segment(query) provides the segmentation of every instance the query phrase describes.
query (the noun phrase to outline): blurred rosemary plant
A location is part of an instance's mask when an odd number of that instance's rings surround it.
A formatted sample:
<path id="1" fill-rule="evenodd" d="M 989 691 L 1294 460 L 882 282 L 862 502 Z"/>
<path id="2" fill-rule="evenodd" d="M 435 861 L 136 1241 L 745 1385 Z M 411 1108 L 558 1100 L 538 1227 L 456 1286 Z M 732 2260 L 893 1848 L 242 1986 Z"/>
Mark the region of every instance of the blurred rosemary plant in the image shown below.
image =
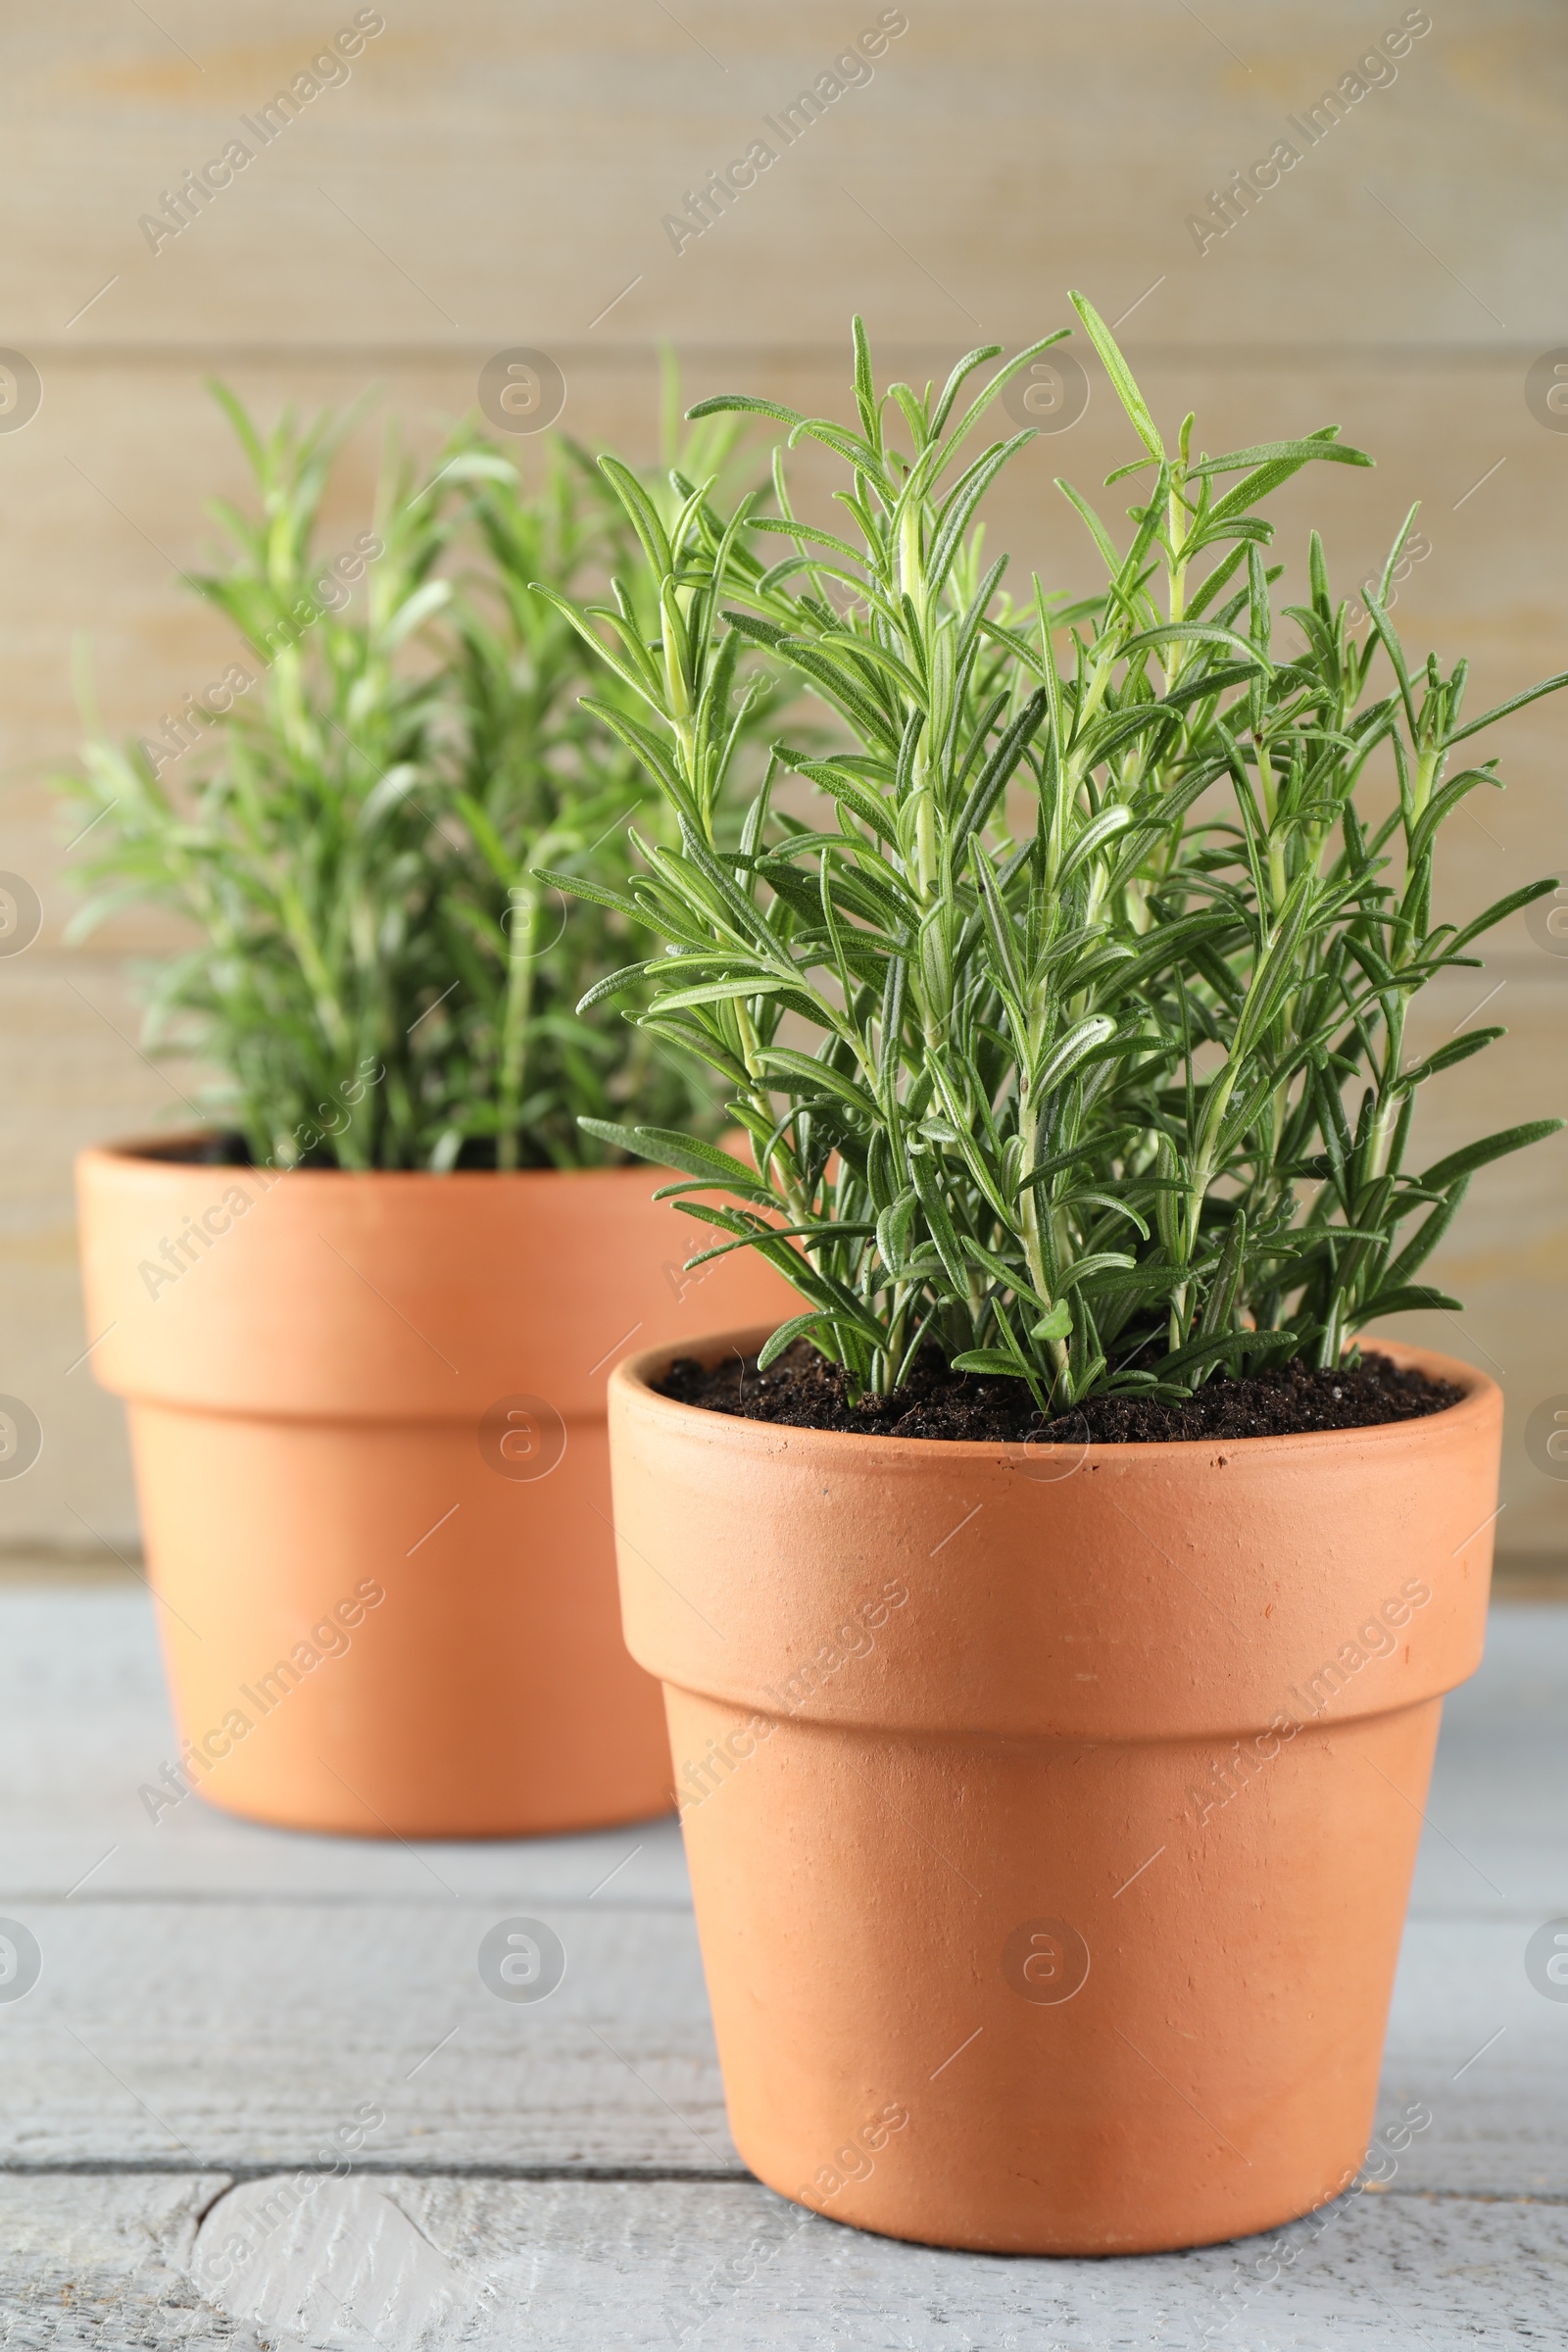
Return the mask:
<path id="1" fill-rule="evenodd" d="M 537 492 L 477 434 L 461 431 L 422 481 L 394 450 L 382 467 L 372 530 L 324 562 L 318 513 L 355 415 L 283 419 L 265 437 L 230 393 L 219 390 L 256 480 L 257 513 L 215 504 L 232 559 L 195 584 L 244 638 L 241 658 L 167 740 L 123 747 L 94 734 L 80 774 L 61 780 L 93 829 L 85 850 L 92 894 L 74 927 L 78 937 L 126 905 L 151 902 L 186 919 L 197 941 L 148 972 L 148 1044 L 193 1053 L 221 1073 L 210 1104 L 257 1162 L 368 1168 L 576 1165 L 612 1155 L 577 1119 L 622 1112 L 702 1126 L 712 1090 L 699 1064 L 679 1065 L 635 1027 L 581 1019 L 572 1008 L 591 981 L 654 944 L 616 911 L 567 902 L 533 879 L 540 864 L 627 883 L 632 858 L 624 822 L 649 795 L 636 763 L 605 720 L 579 705 L 595 666 L 572 629 L 528 581 L 577 589 L 618 567 L 636 575 L 637 545 L 608 485 L 568 447 L 547 446 Z M 734 428 L 707 427 L 697 455 L 717 460 Z"/>
<path id="2" fill-rule="evenodd" d="M 877 388 L 857 320 L 854 427 L 735 397 L 691 412 L 761 412 L 839 459 L 851 539 L 795 518 L 779 452 L 771 515 L 745 500 L 725 516 L 696 488 L 669 526 L 625 467 L 604 461 L 661 589 L 660 626 L 540 587 L 597 648 L 613 686 L 596 715 L 636 754 L 679 821 L 677 843 L 651 841 L 628 887 L 542 877 L 663 937 L 668 952 L 597 982 L 584 1005 L 625 993 L 634 1024 L 712 1064 L 754 1143 L 756 1167 L 667 1129 L 589 1125 L 691 1179 L 671 1193 L 726 1188 L 733 1205 L 683 1204 L 788 1274 L 806 1301 L 763 1355 L 804 1335 L 847 1369 L 851 1393 L 894 1388 L 927 1342 L 958 1369 L 1026 1380 L 1043 1409 L 1121 1389 L 1183 1395 L 1214 1372 L 1298 1356 L 1326 1364 L 1372 1319 L 1446 1300 L 1417 1279 L 1478 1168 L 1559 1125 L 1540 1118 L 1475 1142 L 1415 1173 L 1404 1164 L 1417 1088 L 1501 1034 L 1476 1029 L 1416 1060 L 1404 1049 L 1411 998 L 1549 881 L 1515 891 L 1459 928 L 1431 919 L 1433 860 L 1442 824 L 1495 769 L 1449 763 L 1483 727 L 1565 678 L 1466 718 L 1465 666 L 1410 668 L 1384 601 L 1410 520 L 1394 546 L 1364 649 L 1351 638 L 1314 533 L 1298 651 L 1277 644 L 1263 500 L 1308 463 L 1369 464 L 1328 428 L 1299 441 L 1195 455 L 1192 416 L 1167 449 L 1106 327 L 1081 297 L 1073 301 L 1141 443 L 1126 544 L 1063 483 L 1105 566 L 1105 592 L 1072 607 L 1041 590 L 1016 608 L 981 556 L 977 507 L 1027 432 L 956 462 L 994 394 L 1056 336 L 1018 355 L 967 401 L 964 387 L 999 349 L 971 352 L 939 392 Z M 780 742 L 735 846 L 714 830 L 734 753 L 733 674 L 741 649 L 758 645 L 837 715 L 839 747 L 817 758 Z M 824 816 L 813 826 L 774 798 L 788 770 L 819 786 Z M 1369 762 L 1392 761 L 1389 814 L 1368 813 Z"/>

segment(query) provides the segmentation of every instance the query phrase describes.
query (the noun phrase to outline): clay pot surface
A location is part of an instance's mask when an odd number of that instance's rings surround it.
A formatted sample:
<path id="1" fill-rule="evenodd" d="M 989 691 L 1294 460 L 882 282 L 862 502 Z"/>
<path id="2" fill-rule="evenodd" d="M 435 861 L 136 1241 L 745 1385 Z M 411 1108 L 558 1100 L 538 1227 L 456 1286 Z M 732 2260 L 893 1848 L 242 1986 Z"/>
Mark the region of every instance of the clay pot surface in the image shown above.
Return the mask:
<path id="1" fill-rule="evenodd" d="M 1283 2224 L 1347 2187 L 1366 2154 L 1391 1990 L 1443 1696 L 1482 1656 L 1502 1418 L 1497 1387 L 1465 1364 L 1390 1345 L 1384 1352 L 1460 1385 L 1464 1401 L 1431 1418 L 1366 1430 L 1194 1444 L 1049 1447 L 859 1437 L 755 1423 L 671 1402 L 652 1389 L 673 1350 L 642 1350 L 612 1376 L 610 1413 L 623 1613 L 631 1653 L 664 1684 L 686 1845 L 733 2133 L 746 2162 L 774 2188 L 846 2223 L 932 2244 L 1035 2254 L 1124 2254 L 1213 2242 Z M 753 1331 L 708 1344 L 704 1359 L 759 1344 Z"/>
<path id="2" fill-rule="evenodd" d="M 651 1197 L 662 1179 L 655 1168 L 500 1174 L 234 1169 L 170 1157 L 201 1139 L 181 1137 L 82 1152 L 77 1169 L 88 1333 L 96 1377 L 127 1401 L 146 1551 L 188 1784 L 232 1812 L 307 1830 L 410 1838 L 540 1835 L 648 1816 L 669 1805 L 668 1749 L 657 1685 L 627 1656 L 618 1626 L 605 1416 L 605 1384 L 616 1355 L 653 1337 L 667 1343 L 733 1317 L 780 1319 L 796 1305 L 789 1287 L 748 1252 L 685 1274 L 704 1230 Z"/>

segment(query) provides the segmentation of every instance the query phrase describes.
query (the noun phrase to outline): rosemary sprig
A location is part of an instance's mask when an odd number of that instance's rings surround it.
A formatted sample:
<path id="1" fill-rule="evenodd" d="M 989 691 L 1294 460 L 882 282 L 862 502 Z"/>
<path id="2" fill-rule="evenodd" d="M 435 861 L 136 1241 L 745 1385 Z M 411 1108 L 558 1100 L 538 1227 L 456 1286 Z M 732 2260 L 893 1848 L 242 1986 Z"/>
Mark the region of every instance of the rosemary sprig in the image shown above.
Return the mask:
<path id="1" fill-rule="evenodd" d="M 1548 881 L 1512 893 L 1460 929 L 1431 919 L 1433 859 L 1442 823 L 1496 771 L 1450 760 L 1494 713 L 1464 717 L 1465 665 L 1412 669 L 1378 595 L 1366 647 L 1355 645 L 1312 536 L 1309 603 L 1277 614 L 1265 499 L 1308 464 L 1368 465 L 1329 427 L 1305 438 L 1210 456 L 1194 450 L 1192 416 L 1167 447 L 1103 321 L 1073 298 L 1142 445 L 1127 537 L 1061 484 L 1105 564 L 1103 594 L 1070 607 L 1041 587 L 1014 603 L 981 554 L 979 502 L 1029 435 L 973 445 L 992 399 L 1043 343 L 971 384 L 1000 349 L 970 352 L 941 389 L 876 388 L 863 329 L 855 322 L 855 424 L 767 411 L 838 459 L 849 538 L 796 516 L 779 452 L 774 514 L 747 499 L 722 517 L 698 486 L 664 526 L 623 467 L 603 462 L 659 584 L 659 625 L 539 586 L 642 708 L 617 723 L 677 823 L 615 903 L 670 950 L 622 975 L 635 1024 L 719 1072 L 756 1156 L 719 1167 L 731 1204 L 683 1203 L 734 1247 L 759 1248 L 795 1281 L 804 1304 L 766 1352 L 803 1334 L 847 1369 L 852 1391 L 891 1389 L 929 1341 L 957 1368 L 1026 1380 L 1043 1407 L 1120 1389 L 1185 1393 L 1215 1372 L 1299 1355 L 1328 1364 L 1368 1321 L 1445 1299 L 1417 1279 L 1477 1169 L 1560 1123 L 1529 1120 L 1414 1172 L 1404 1161 L 1416 1089 L 1500 1033 L 1478 1030 L 1414 1062 L 1404 1047 L 1411 999 Z M 736 751 L 735 663 L 753 646 L 833 715 L 835 742 L 811 754 L 781 740 L 736 844 L 714 829 Z M 716 1162 L 667 1131 L 588 1120 L 592 1131 L 712 1188 Z M 791 770 L 818 788 L 818 823 L 786 812 L 774 787 Z M 1376 760 L 1394 763 L 1398 806 L 1379 820 L 1363 788 Z M 703 403 L 694 416 L 758 406 L 739 398 Z"/>

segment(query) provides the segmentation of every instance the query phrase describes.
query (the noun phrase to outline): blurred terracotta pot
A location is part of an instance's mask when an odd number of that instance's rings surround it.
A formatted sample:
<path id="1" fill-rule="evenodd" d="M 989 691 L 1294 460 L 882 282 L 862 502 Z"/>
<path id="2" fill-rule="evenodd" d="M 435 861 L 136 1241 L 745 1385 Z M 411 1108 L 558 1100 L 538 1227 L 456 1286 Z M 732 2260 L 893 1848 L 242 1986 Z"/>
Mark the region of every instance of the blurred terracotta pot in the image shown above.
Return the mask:
<path id="1" fill-rule="evenodd" d="M 653 1197 L 659 1171 L 380 1173 L 233 1169 L 179 1158 L 200 1137 L 84 1152 L 77 1168 L 88 1332 L 97 1378 L 127 1400 L 145 1544 L 181 1744 L 182 1778 L 226 1810 L 300 1829 L 405 1838 L 542 1834 L 636 1818 L 668 1808 L 671 1781 L 659 1689 L 628 1657 L 618 1629 L 605 1417 L 609 1367 L 632 1344 L 792 1311 L 794 1293 L 744 1251 L 689 1276 L 682 1268 L 698 1227 Z"/>
<path id="2" fill-rule="evenodd" d="M 631 1653 L 664 1682 L 683 1825 L 732 2130 L 743 2158 L 768 2185 L 838 2220 L 931 2244 L 1044 2255 L 1124 2254 L 1217 2241 L 1284 2223 L 1346 2187 L 1367 2152 L 1386 2019 L 1443 1694 L 1473 1673 L 1482 1651 L 1502 1413 L 1498 1389 L 1465 1365 L 1393 1347 L 1386 1352 L 1458 1383 L 1464 1401 L 1428 1419 L 1361 1431 L 1223 1443 L 1052 1447 L 864 1438 L 749 1422 L 670 1402 L 653 1390 L 672 1350 L 639 1352 L 612 1376 L 611 1430 L 624 1619 Z M 756 1333 L 710 1343 L 705 1359 L 758 1344 Z"/>

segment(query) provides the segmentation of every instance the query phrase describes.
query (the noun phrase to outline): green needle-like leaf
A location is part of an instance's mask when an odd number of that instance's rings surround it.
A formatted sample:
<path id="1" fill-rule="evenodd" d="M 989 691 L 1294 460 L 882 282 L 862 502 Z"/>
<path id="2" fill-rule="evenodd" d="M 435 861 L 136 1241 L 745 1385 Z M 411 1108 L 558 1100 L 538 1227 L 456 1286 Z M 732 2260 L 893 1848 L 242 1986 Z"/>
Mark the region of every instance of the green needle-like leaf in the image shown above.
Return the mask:
<path id="1" fill-rule="evenodd" d="M 1043 1414 L 1111 1391 L 1178 1397 L 1204 1382 L 1298 1357 L 1327 1365 L 1373 1319 L 1446 1299 L 1416 1278 L 1448 1230 L 1473 1172 L 1553 1131 L 1539 1118 L 1459 1148 L 1417 1178 L 1405 1167 L 1415 1097 L 1499 1034 L 1479 1028 L 1416 1054 L 1406 1046 L 1413 1000 L 1480 937 L 1552 885 L 1525 885 L 1460 927 L 1432 921 L 1437 867 L 1452 817 L 1494 767 L 1443 770 L 1453 745 L 1568 679 L 1555 679 L 1460 727 L 1466 670 L 1409 659 L 1388 612 L 1406 519 L 1358 643 L 1314 536 L 1305 550 L 1310 601 L 1280 612 L 1266 501 L 1312 464 L 1368 465 L 1333 428 L 1194 458 L 1190 418 L 1168 450 L 1108 327 L 1079 295 L 1073 306 L 1146 452 L 1127 527 L 1061 484 L 1104 569 L 1101 593 L 1068 598 L 1054 557 L 1022 609 L 1007 596 L 1005 558 L 981 556 L 982 517 L 1026 436 L 992 442 L 960 466 L 959 443 L 1037 343 L 959 406 L 963 386 L 999 353 L 969 353 L 941 389 L 877 384 L 862 324 L 854 326 L 854 425 L 728 400 L 815 442 L 841 473 L 833 495 L 858 541 L 796 519 L 781 450 L 773 456 L 773 512 L 703 510 L 700 560 L 676 517 L 667 575 L 619 605 L 604 659 L 644 712 L 604 718 L 674 817 L 675 837 L 633 842 L 647 868 L 618 888 L 675 954 L 607 970 L 595 1002 L 654 993 L 640 1024 L 722 1075 L 758 1164 L 738 1173 L 677 1157 L 669 1129 L 590 1128 L 728 1196 L 680 1205 L 786 1273 L 804 1301 L 767 1352 L 805 1341 L 841 1365 L 850 1396 L 897 1387 L 924 1347 L 960 1373 L 1022 1382 Z M 742 648 L 790 701 L 823 715 L 814 741 L 778 741 L 737 847 L 716 824 L 733 752 L 719 716 Z M 770 566 L 756 551 L 782 534 L 796 552 Z"/>

